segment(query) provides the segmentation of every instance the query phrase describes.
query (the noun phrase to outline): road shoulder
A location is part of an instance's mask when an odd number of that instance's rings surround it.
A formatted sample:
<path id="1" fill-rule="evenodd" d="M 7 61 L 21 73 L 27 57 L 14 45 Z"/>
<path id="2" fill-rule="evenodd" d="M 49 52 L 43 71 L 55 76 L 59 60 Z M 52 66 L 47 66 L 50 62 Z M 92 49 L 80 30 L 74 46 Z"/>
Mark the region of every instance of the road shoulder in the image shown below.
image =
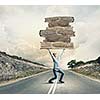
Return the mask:
<path id="1" fill-rule="evenodd" d="M 51 70 L 45 70 L 47 71 L 40 72 L 36 74 L 22 78 L 21 78 L 14 80 L 6 81 L 0 84 L 0 87 L 12 84 L 23 80 L 37 76 L 42 74 L 45 73 L 49 72 Z"/>
<path id="2" fill-rule="evenodd" d="M 68 70 L 68 71 L 73 73 L 79 76 L 81 76 L 89 79 L 93 81 L 99 82 L 100 84 L 100 80 L 93 78 L 90 77 L 76 72 L 71 70 Z"/>

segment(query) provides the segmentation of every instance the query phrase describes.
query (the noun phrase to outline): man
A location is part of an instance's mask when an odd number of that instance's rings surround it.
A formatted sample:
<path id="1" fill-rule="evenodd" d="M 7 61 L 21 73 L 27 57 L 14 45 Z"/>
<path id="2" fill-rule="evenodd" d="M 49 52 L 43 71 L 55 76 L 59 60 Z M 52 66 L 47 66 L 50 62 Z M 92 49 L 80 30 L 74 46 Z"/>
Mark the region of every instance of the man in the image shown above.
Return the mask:
<path id="1" fill-rule="evenodd" d="M 48 49 L 49 52 L 53 61 L 54 65 L 53 69 L 54 77 L 49 80 L 49 83 L 54 83 L 52 81 L 58 78 L 58 75 L 56 74 L 60 73 L 61 75 L 59 81 L 60 83 L 64 83 L 64 81 L 62 81 L 64 74 L 63 70 L 61 69 L 59 65 L 59 61 L 65 49 L 63 49 L 62 53 L 57 57 L 56 58 L 56 53 L 51 53 L 50 49 Z"/>

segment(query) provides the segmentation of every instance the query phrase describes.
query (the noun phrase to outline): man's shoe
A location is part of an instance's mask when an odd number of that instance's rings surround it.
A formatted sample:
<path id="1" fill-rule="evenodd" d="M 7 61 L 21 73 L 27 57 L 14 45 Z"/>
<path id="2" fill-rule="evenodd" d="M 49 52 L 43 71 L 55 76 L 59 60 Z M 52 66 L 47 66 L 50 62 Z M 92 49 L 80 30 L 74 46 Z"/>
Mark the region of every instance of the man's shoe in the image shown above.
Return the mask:
<path id="1" fill-rule="evenodd" d="M 48 81 L 48 83 L 54 83 L 52 81 Z"/>
<path id="2" fill-rule="evenodd" d="M 64 83 L 64 81 L 59 81 L 60 83 Z"/>

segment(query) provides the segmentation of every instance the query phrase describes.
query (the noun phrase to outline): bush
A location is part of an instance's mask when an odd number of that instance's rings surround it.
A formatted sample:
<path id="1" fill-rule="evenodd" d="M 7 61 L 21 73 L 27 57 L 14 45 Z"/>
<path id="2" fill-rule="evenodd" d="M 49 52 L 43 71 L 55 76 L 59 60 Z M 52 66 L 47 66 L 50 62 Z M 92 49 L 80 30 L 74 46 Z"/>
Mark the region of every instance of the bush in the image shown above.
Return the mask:
<path id="1" fill-rule="evenodd" d="M 70 60 L 72 61 L 68 62 L 67 66 L 68 64 L 68 68 L 74 68 L 76 64 L 76 60 Z"/>

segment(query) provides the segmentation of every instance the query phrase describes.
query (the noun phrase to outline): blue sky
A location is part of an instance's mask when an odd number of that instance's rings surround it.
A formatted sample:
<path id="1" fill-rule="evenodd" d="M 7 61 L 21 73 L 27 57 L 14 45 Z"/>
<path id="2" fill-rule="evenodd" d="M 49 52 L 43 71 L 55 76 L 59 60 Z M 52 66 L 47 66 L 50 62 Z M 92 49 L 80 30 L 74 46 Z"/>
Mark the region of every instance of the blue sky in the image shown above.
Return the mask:
<path id="1" fill-rule="evenodd" d="M 83 60 L 87 61 L 85 60 L 93 59 L 99 56 L 100 52 L 100 45 L 99 47 L 100 41 L 100 32 L 99 34 L 100 28 L 100 21 L 99 23 L 100 15 L 100 6 L 75 6 L 68 6 L 64 5 L 58 6 L 51 6 L 47 5 L 45 6 L 41 5 L 33 6 L 0 6 L 0 49 L 1 51 L 5 51 L 11 54 L 15 54 L 33 60 L 39 61 L 45 63 L 51 62 L 49 61 L 52 59 L 50 59 L 47 51 L 45 50 L 40 50 L 40 41 L 42 41 L 42 38 L 39 37 L 39 31 L 40 29 L 44 29 L 48 26 L 47 25 L 44 21 L 44 18 L 50 16 L 74 16 L 75 18 L 75 22 L 72 24 L 76 33 L 76 37 L 72 39 L 76 47 L 76 49 L 72 50 L 66 50 L 65 54 L 63 55 L 66 56 L 62 60 L 64 63 L 65 66 L 66 62 L 72 59 Z M 54 52 L 60 52 L 58 51 L 60 50 L 56 51 Z"/>

